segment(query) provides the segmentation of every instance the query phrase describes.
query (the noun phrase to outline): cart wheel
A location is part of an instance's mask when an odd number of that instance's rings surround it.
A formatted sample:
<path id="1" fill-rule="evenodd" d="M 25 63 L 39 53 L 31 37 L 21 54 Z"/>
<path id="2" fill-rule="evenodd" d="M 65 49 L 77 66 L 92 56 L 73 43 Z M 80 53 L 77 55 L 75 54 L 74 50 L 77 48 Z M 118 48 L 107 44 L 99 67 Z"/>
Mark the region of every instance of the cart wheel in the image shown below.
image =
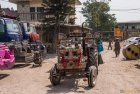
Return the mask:
<path id="1" fill-rule="evenodd" d="M 38 61 L 40 67 L 42 64 L 43 58 L 41 52 L 39 55 L 39 63 Z"/>
<path id="2" fill-rule="evenodd" d="M 40 67 L 43 60 L 42 55 L 41 53 L 36 53 L 34 59 L 35 59 L 34 62 L 35 64 L 39 64 Z"/>
<path id="3" fill-rule="evenodd" d="M 95 66 L 91 66 L 89 69 L 89 70 L 88 83 L 89 87 L 94 87 L 96 83 L 97 75 L 97 71 L 98 71 L 96 67 Z"/>
<path id="4" fill-rule="evenodd" d="M 89 56 L 90 67 L 91 66 L 96 66 L 97 70 L 97 75 L 98 73 L 98 68 L 99 64 L 98 61 L 99 63 L 98 58 L 98 53 L 92 49 L 91 50 Z"/>
<path id="5" fill-rule="evenodd" d="M 56 85 L 60 84 L 61 76 L 57 71 L 56 66 L 54 66 L 50 71 L 50 80 L 52 84 L 52 85 Z"/>
<path id="6" fill-rule="evenodd" d="M 99 66 L 98 61 L 98 53 L 92 49 L 91 49 L 89 54 L 90 64 L 91 66 L 94 65 L 98 68 L 98 64 Z"/>

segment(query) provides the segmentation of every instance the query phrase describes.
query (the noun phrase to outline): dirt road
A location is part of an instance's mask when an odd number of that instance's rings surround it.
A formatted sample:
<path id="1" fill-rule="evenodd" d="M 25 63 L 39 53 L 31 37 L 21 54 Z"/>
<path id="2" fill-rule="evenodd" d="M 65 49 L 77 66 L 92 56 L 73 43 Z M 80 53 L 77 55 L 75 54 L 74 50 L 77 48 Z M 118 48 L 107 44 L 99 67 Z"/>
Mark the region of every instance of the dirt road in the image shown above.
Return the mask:
<path id="1" fill-rule="evenodd" d="M 88 84 L 81 79 L 67 78 L 62 81 L 60 85 L 56 86 L 52 86 L 49 80 L 49 71 L 52 66 L 56 63 L 56 56 L 54 55 L 49 55 L 47 59 L 44 62 L 42 67 L 40 67 L 32 68 L 32 65 L 26 66 L 22 66 L 16 65 L 14 69 L 8 70 L 0 71 L 0 94 L 140 94 L 140 60 L 132 61 L 127 61 L 123 58 L 122 54 L 117 58 L 113 57 L 115 56 L 112 50 L 105 50 L 102 54 L 105 63 L 99 66 L 99 74 L 97 80 L 96 86 L 93 88 L 88 88 Z"/>

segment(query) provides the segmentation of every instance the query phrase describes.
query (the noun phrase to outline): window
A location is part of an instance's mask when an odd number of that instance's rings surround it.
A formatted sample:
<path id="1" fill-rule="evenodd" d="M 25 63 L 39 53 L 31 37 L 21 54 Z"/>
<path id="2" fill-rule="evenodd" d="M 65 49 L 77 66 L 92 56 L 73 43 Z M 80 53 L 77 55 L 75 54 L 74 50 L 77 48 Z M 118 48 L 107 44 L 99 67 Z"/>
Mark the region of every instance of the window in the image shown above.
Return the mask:
<path id="1" fill-rule="evenodd" d="M 31 16 L 31 20 L 39 20 L 43 18 L 43 15 L 41 14 L 43 11 L 43 7 L 30 7 Z"/>
<path id="2" fill-rule="evenodd" d="M 38 11 L 37 16 L 38 21 L 39 20 L 43 18 L 42 11 L 43 13 L 43 7 L 37 7 L 37 13 Z"/>
<path id="3" fill-rule="evenodd" d="M 138 40 L 139 45 L 140 44 L 140 40 Z"/>
<path id="4" fill-rule="evenodd" d="M 30 7 L 30 12 L 36 12 L 35 7 Z"/>
<path id="5" fill-rule="evenodd" d="M 136 38 L 136 40 L 140 40 L 140 38 Z"/>
<path id="6" fill-rule="evenodd" d="M 0 33 L 3 32 L 4 32 L 4 25 L 2 20 L 0 20 Z"/>
<path id="7" fill-rule="evenodd" d="M 43 7 L 37 7 L 37 12 L 43 12 Z"/>
<path id="8" fill-rule="evenodd" d="M 30 31 L 28 32 L 36 32 L 36 30 L 34 26 L 30 26 L 29 29 L 30 27 Z"/>
<path id="9" fill-rule="evenodd" d="M 6 23 L 7 31 L 12 32 L 20 32 L 20 30 L 18 22 L 15 20 L 10 19 L 6 19 L 5 21 Z"/>
<path id="10" fill-rule="evenodd" d="M 135 29 L 135 26 L 132 26 L 132 29 Z"/>
<path id="11" fill-rule="evenodd" d="M 128 27 L 129 26 L 125 25 L 125 29 L 128 29 Z"/>
<path id="12" fill-rule="evenodd" d="M 28 33 L 28 27 L 27 23 L 23 23 L 23 25 L 26 33 L 27 31 Z"/>

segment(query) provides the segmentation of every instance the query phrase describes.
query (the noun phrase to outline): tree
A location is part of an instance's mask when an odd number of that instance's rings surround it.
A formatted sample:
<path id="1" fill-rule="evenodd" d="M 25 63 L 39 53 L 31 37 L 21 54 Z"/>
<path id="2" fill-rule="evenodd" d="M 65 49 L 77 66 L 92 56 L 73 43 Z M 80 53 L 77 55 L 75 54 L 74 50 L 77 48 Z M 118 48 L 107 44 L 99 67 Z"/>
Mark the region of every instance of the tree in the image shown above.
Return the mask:
<path id="1" fill-rule="evenodd" d="M 111 31 L 116 24 L 116 19 L 114 14 L 109 14 L 108 12 L 110 11 L 110 7 L 109 7 L 108 3 L 102 2 L 98 2 L 93 0 L 91 1 L 84 2 L 84 8 L 82 8 L 82 12 L 84 17 L 86 18 L 86 22 L 90 23 L 89 24 L 89 27 L 93 29 L 94 30 L 106 31 L 107 30 Z"/>
<path id="2" fill-rule="evenodd" d="M 44 14 L 43 12 L 44 16 L 43 23 L 44 23 L 46 28 L 47 27 L 53 26 L 54 28 L 53 33 L 52 31 L 53 35 L 53 47 L 57 46 L 55 45 L 54 44 L 54 43 L 57 44 L 57 40 L 56 42 L 58 36 L 57 35 L 60 29 L 59 26 L 60 28 L 60 24 L 64 24 L 65 22 L 66 17 L 68 17 L 70 15 L 75 14 L 75 8 L 71 5 L 75 5 L 75 0 L 43 0 L 43 4 L 42 4 L 44 7 Z"/>

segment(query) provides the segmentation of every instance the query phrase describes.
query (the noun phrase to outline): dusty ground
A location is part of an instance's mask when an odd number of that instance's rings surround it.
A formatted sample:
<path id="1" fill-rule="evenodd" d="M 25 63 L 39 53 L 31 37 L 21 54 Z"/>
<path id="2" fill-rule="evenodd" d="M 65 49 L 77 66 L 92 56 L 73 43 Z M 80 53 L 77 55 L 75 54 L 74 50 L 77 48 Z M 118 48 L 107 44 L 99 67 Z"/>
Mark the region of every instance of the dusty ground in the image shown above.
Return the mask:
<path id="1" fill-rule="evenodd" d="M 40 67 L 32 68 L 32 65 L 26 66 L 24 66 L 16 65 L 13 69 L 9 70 L 0 71 L 0 94 L 84 94 L 133 94 L 140 94 L 140 60 L 132 61 L 127 61 L 123 58 L 122 53 L 118 58 L 114 58 L 114 52 L 110 50 L 105 50 L 102 54 L 105 63 L 99 66 L 99 74 L 97 80 L 96 86 L 93 88 L 88 88 L 88 84 L 81 79 L 68 78 L 61 82 L 61 84 L 57 86 L 52 86 L 49 80 L 49 71 L 56 61 L 56 56 L 54 55 L 49 55 L 47 59 L 44 62 L 42 67 Z"/>

